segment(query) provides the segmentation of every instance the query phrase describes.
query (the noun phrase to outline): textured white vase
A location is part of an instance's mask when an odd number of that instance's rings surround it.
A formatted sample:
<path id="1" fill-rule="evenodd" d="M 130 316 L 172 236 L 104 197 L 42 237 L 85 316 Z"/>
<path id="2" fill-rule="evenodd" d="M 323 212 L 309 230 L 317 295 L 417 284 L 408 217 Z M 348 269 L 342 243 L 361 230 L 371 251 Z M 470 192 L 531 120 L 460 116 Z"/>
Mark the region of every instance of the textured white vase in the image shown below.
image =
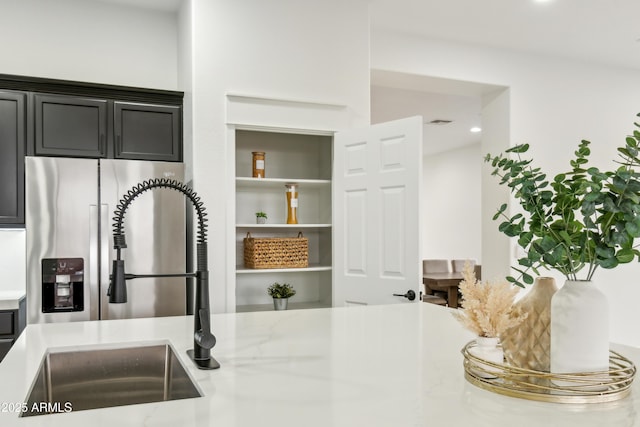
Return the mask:
<path id="1" fill-rule="evenodd" d="M 548 277 L 537 277 L 531 290 L 522 298 L 514 304 L 514 308 L 528 314 L 526 318 L 518 325 L 509 329 L 502 334 L 500 339 L 506 360 L 511 366 L 545 372 L 550 372 L 550 346 L 551 308 L 551 300 L 557 289 L 554 278 Z"/>
<path id="2" fill-rule="evenodd" d="M 608 371 L 609 366 L 609 311 L 607 297 L 589 281 L 573 281 L 567 280 L 562 288 L 555 293 L 551 301 L 550 362 L 552 373 L 570 373 Z"/>

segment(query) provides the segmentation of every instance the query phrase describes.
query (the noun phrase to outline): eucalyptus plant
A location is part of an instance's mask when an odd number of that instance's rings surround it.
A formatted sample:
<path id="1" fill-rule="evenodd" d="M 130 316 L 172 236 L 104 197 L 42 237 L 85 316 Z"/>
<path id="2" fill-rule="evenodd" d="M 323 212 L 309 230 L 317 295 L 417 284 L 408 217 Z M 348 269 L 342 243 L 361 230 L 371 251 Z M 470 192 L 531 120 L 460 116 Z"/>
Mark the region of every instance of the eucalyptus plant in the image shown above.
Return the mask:
<path id="1" fill-rule="evenodd" d="M 497 156 L 487 155 L 484 160 L 494 167 L 492 175 L 499 177 L 501 186 L 506 184 L 524 211 L 511 216 L 507 215 L 507 204 L 502 205 L 494 216 L 494 220 L 502 219 L 498 229 L 507 236 L 517 238 L 518 244 L 527 254 L 518 260 L 518 267 L 512 267 L 520 274 L 517 278 L 510 276 L 506 279 L 520 287 L 534 282 L 531 272 L 540 275 L 539 268 L 561 272 L 569 280 L 591 280 L 597 268 L 611 269 L 640 257 L 640 252 L 634 245 L 634 240 L 640 236 L 640 174 L 632 168 L 640 165 L 638 155 L 640 134 L 637 130 L 627 138 L 625 146 L 618 149 L 618 167 L 612 171 L 601 171 L 595 167 L 588 167 L 590 151 L 590 141 L 582 140 L 570 163 L 571 169 L 567 172 L 558 174 L 550 181 L 541 169 L 533 166 L 532 160 L 521 158 L 529 149 L 529 144 L 516 145 Z"/>

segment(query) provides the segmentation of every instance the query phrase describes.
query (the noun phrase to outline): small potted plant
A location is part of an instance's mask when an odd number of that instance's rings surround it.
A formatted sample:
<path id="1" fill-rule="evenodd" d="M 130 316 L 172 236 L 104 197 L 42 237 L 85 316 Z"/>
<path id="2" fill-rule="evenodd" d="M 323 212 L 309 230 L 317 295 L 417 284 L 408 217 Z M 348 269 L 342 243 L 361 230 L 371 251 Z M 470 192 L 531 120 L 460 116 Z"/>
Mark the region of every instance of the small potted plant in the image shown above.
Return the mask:
<path id="1" fill-rule="evenodd" d="M 288 303 L 288 299 L 296 294 L 296 292 L 290 284 L 286 283 L 281 284 L 276 282 L 268 287 L 268 294 L 273 298 L 274 306 L 274 310 L 286 310 Z"/>
<path id="2" fill-rule="evenodd" d="M 267 215 L 265 212 L 261 211 L 257 212 L 256 213 L 256 220 L 257 224 L 265 224 L 267 220 Z"/>

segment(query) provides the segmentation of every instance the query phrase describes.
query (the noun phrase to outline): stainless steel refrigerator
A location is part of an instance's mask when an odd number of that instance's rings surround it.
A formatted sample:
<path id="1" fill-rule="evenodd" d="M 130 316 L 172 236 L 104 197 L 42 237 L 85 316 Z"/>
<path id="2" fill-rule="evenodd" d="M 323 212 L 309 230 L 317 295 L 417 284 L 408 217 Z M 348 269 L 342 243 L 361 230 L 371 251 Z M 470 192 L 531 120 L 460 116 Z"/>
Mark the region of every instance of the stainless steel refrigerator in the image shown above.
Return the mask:
<path id="1" fill-rule="evenodd" d="M 186 287 L 184 278 L 146 278 L 128 282 L 128 304 L 109 304 L 107 295 L 111 262 L 114 258 L 112 226 L 115 207 L 122 196 L 135 185 L 147 179 L 157 178 L 184 179 L 184 165 L 179 163 L 125 160 L 36 157 L 27 157 L 25 161 L 26 195 L 25 199 L 27 252 L 27 323 L 42 323 L 184 315 L 186 311 Z M 140 195 L 127 211 L 125 225 L 128 247 L 123 253 L 128 273 L 142 274 L 161 273 L 184 273 L 186 268 L 185 205 L 184 195 L 170 189 L 156 189 Z"/>

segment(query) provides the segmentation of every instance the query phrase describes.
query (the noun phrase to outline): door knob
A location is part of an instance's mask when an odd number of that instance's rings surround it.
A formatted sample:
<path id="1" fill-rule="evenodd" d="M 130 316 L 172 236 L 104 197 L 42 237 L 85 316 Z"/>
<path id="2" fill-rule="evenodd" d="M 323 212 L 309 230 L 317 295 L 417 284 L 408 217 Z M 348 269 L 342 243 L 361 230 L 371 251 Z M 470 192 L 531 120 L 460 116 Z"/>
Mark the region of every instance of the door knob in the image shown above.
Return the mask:
<path id="1" fill-rule="evenodd" d="M 404 294 L 392 294 L 395 296 L 401 296 L 406 298 L 410 300 L 411 301 L 415 300 L 416 296 L 415 292 L 413 290 L 409 290 Z"/>

